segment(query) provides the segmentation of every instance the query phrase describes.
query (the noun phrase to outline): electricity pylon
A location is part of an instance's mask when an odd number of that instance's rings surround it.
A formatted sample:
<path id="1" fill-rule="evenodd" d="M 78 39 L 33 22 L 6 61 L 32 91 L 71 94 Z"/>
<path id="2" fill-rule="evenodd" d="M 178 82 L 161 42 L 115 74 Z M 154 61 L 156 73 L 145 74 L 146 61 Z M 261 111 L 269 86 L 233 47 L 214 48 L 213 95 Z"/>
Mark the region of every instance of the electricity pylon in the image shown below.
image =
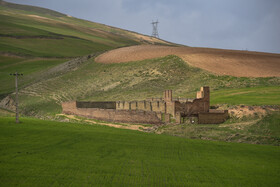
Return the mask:
<path id="1" fill-rule="evenodd" d="M 157 27 L 159 22 L 157 20 L 155 23 L 153 20 L 151 24 L 153 25 L 153 28 L 152 37 L 159 38 L 158 30 Z"/>

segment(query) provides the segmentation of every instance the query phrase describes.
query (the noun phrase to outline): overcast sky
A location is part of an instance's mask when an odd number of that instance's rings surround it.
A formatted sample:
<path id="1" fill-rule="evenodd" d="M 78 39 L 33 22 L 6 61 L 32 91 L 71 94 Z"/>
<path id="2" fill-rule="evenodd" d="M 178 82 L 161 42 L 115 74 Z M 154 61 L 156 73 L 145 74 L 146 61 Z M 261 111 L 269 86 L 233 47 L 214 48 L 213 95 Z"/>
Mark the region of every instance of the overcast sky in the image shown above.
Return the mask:
<path id="1" fill-rule="evenodd" d="M 158 19 L 159 23 L 158 28 L 160 38 L 169 41 L 190 46 L 234 49 L 280 53 L 280 0 L 5 0 L 10 2 L 33 5 L 47 8 L 76 17 L 125 29 L 148 35 L 152 34 L 152 27 L 151 22 Z"/>

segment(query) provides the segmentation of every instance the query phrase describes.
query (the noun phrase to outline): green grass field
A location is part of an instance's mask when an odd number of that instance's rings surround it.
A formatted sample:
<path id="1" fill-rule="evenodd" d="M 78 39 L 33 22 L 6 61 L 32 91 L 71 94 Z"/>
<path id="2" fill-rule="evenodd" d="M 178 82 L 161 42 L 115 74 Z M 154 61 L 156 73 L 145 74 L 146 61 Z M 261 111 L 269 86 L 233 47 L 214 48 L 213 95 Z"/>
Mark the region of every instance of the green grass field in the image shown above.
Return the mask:
<path id="1" fill-rule="evenodd" d="M 66 61 L 66 59 L 51 58 L 47 59 L 41 58 L 34 58 L 28 59 L 19 57 L 1 56 L 0 57 L 0 78 L 1 82 L 0 95 L 0 100 L 4 97 L 9 93 L 14 92 L 15 86 L 15 81 L 13 76 L 10 76 L 10 73 L 15 73 L 15 71 L 25 74 L 21 77 L 19 79 L 19 88 L 21 88 L 31 84 L 32 82 L 33 84 L 36 79 L 40 78 L 43 72 L 62 63 Z"/>
<path id="2" fill-rule="evenodd" d="M 0 120 L 0 186 L 7 186 L 82 186 L 208 186 L 278 186 L 280 182 L 280 148 L 276 146 L 267 146 L 192 140 L 176 137 L 144 133 L 136 131 L 124 130 L 95 125 L 53 122 L 27 118 L 22 118 L 20 124 L 15 124 L 13 118 L 2 118 Z"/>
<path id="3" fill-rule="evenodd" d="M 211 103 L 214 104 L 218 104 L 224 103 L 234 105 L 238 104 L 257 105 L 280 105 L 280 87 L 278 86 L 268 86 L 264 87 L 251 87 L 232 89 L 225 89 L 212 92 L 211 97 Z"/>

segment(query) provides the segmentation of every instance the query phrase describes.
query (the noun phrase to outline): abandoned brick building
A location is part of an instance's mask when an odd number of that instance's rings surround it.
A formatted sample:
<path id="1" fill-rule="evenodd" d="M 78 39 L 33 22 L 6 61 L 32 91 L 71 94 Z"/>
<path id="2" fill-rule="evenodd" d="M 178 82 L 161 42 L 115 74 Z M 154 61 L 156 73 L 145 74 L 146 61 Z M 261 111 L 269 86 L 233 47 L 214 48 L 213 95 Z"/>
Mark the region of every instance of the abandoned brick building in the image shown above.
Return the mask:
<path id="1" fill-rule="evenodd" d="M 201 124 L 214 124 L 223 123 L 228 117 L 228 110 L 216 110 L 210 109 L 210 91 L 209 87 L 201 87 L 200 91 L 198 91 L 195 99 L 184 99 L 180 98 L 176 99 L 172 97 L 172 90 L 166 90 L 164 93 L 163 98 L 153 98 L 142 101 L 127 101 L 105 102 L 78 102 L 78 101 L 62 103 L 63 113 L 76 115 L 90 118 L 116 122 L 137 123 L 159 124 L 164 123 L 170 123 L 171 119 L 175 119 L 176 123 L 182 123 L 184 119 L 197 119 L 197 122 Z"/>

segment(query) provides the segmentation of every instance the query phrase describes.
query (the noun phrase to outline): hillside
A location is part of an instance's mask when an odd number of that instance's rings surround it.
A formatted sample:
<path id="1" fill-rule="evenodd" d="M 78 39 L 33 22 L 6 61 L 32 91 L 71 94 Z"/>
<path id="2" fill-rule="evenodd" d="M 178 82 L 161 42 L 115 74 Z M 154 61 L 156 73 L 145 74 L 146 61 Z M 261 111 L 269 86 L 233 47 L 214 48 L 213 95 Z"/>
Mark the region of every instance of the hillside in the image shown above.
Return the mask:
<path id="1" fill-rule="evenodd" d="M 242 51 L 205 48 L 191 47 L 175 47 L 165 46 L 147 45 L 138 46 L 126 47 L 109 51 L 97 57 L 95 61 L 102 63 L 117 63 L 143 60 L 167 56 L 168 55 L 177 55 L 190 65 L 200 68 L 219 75 L 229 75 L 239 77 L 274 77 L 272 76 L 280 77 L 280 54 L 265 53 L 257 52 Z"/>
<path id="2" fill-rule="evenodd" d="M 79 19 L 44 8 L 7 3 L 0 0 L 0 186 L 275 186 L 279 186 L 280 104 L 280 79 L 278 70 L 279 54 L 273 54 L 186 47 L 174 47 L 178 45 L 125 30 Z M 173 90 L 173 97 L 194 98 L 196 93 L 201 86 L 211 86 L 210 100 L 211 108 L 228 110 L 231 117 L 223 124 L 192 124 L 186 119 L 183 124 L 166 123 L 161 125 L 141 124 L 127 124 L 101 121 L 70 115 L 62 114 L 61 103 L 67 101 L 113 101 L 124 100 L 129 101 L 162 96 L 164 90 Z M 20 123 L 14 123 L 15 109 L 14 77 L 8 74 L 17 72 L 25 74 L 19 78 L 19 101 Z M 268 62 L 269 66 L 262 65 Z"/>
<path id="3" fill-rule="evenodd" d="M 279 160 L 280 148 L 276 146 L 267 146 L 218 142 L 186 139 L 178 137 L 167 136 L 113 128 L 96 125 L 90 125 L 75 123 L 63 123 L 24 118 L 19 126 L 14 124 L 12 118 L 0 118 L 0 135 L 1 139 L 0 160 L 0 186 L 129 186 L 278 186 L 280 178 L 279 174 L 280 166 Z"/>
<path id="4" fill-rule="evenodd" d="M 54 11 L 37 7 L 8 3 L 4 1 L 0 1 L 0 78 L 1 82 L 0 99 L 13 91 L 13 80 L 8 76 L 11 72 L 18 71 L 25 75 L 22 79 L 21 86 L 31 85 L 31 81 L 38 79 L 43 71 L 53 67 L 76 57 L 92 54 L 97 54 L 109 50 L 121 47 L 148 43 L 153 44 L 169 45 L 170 43 L 154 38 L 152 38 L 136 33 L 105 25 L 87 21 L 68 16 Z"/>
<path id="5" fill-rule="evenodd" d="M 1 25 L 1 34 L 0 43 L 2 43 L 0 50 L 0 76 L 1 84 L 0 91 L 1 107 L 14 110 L 14 77 L 8 76 L 12 72 L 17 71 L 24 74 L 19 80 L 20 89 L 19 93 L 20 107 L 20 114 L 28 116 L 33 116 L 44 119 L 58 119 L 61 112 L 61 102 L 77 100 L 86 101 L 90 100 L 101 101 L 140 100 L 151 97 L 162 97 L 163 90 L 172 89 L 175 97 L 194 98 L 196 92 L 202 86 L 211 86 L 211 105 L 232 111 L 232 119 L 227 123 L 234 124 L 247 124 L 249 119 L 249 124 L 254 125 L 266 115 L 267 111 L 279 111 L 280 99 L 280 78 L 278 74 L 279 54 L 274 54 L 216 49 L 185 47 L 177 47 L 164 41 L 115 28 L 70 17 L 63 14 L 58 14 L 50 10 L 43 10 L 26 6 L 8 5 L 2 2 L 0 7 Z M 207 132 L 214 132 L 214 128 L 195 127 L 200 133 L 200 129 L 206 129 L 205 138 L 212 139 L 226 140 L 231 134 L 226 131 L 237 134 L 242 133 L 229 130 L 231 126 L 222 131 L 217 127 L 219 132 L 227 133 L 222 139 Z M 272 140 L 255 141 L 257 135 L 249 133 L 250 129 L 244 133 L 250 140 L 243 138 L 242 142 L 273 142 L 278 145 L 277 137 L 272 137 Z M 176 133 L 181 136 L 193 137 L 189 131 L 184 134 Z M 248 116 L 244 114 L 244 105 L 250 105 L 245 107 L 249 112 Z M 160 133 L 175 134 L 166 129 Z M 272 65 L 264 67 L 264 63 Z M 275 121 L 279 120 L 276 113 Z M 195 62 L 205 66 L 200 67 Z M 8 114 L 4 110 L 3 115 Z"/>
<path id="6" fill-rule="evenodd" d="M 164 90 L 169 89 L 173 89 L 174 93 L 174 97 L 181 97 L 194 98 L 196 93 L 202 84 L 210 86 L 213 94 L 217 91 L 220 93 L 211 98 L 211 103 L 216 104 L 222 103 L 245 104 L 255 104 L 260 105 L 271 104 L 280 104 L 279 91 L 280 78 L 275 77 L 263 78 L 241 78 L 230 76 L 220 76 L 211 74 L 201 69 L 190 66 L 177 56 L 172 55 L 166 57 L 149 60 L 111 64 L 96 63 L 94 59 L 90 59 L 73 70 L 52 78 L 38 82 L 20 90 L 20 95 L 22 112 L 27 115 L 33 115 L 37 114 L 41 116 L 45 113 L 59 113 L 61 109 L 60 102 L 75 100 L 91 100 L 106 101 L 129 100 L 139 100 L 151 97 L 161 97 Z M 259 87 L 268 88 L 266 89 L 255 89 Z M 232 95 L 234 93 L 234 99 L 232 99 Z M 246 99 L 241 99 L 244 95 Z M 231 93 L 230 89 L 234 89 Z"/>

